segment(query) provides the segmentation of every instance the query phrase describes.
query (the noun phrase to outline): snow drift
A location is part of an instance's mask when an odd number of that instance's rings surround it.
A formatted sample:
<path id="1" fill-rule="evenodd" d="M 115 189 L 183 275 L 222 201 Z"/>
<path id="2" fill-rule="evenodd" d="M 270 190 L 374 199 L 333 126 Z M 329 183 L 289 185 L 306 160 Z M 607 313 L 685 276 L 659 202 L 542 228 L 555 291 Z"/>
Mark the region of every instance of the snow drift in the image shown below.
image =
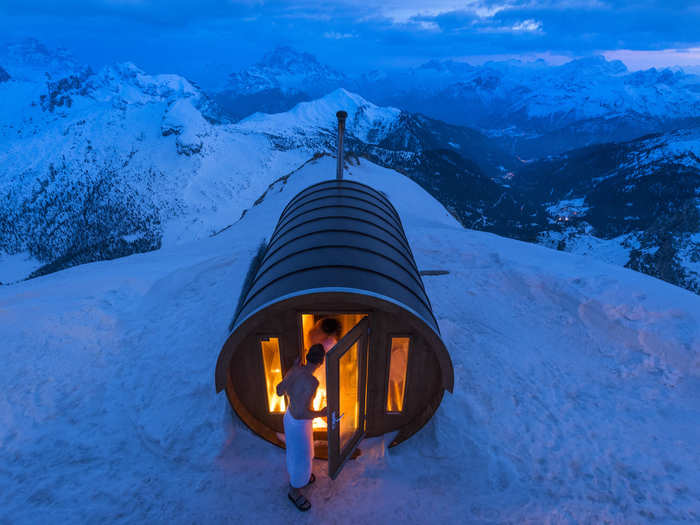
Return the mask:
<path id="1" fill-rule="evenodd" d="M 362 457 L 349 463 L 334 483 L 325 476 L 325 462 L 314 462 L 318 480 L 308 495 L 314 506 L 308 515 L 300 515 L 287 500 L 284 452 L 253 435 L 233 418 L 225 398 L 214 395 L 213 370 L 250 259 L 262 238 L 270 234 L 284 204 L 300 189 L 334 174 L 333 158 L 310 163 L 276 186 L 234 226 L 213 237 L 125 258 L 81 266 L 0 289 L 0 337 L 4 364 L 0 372 L 0 523 L 72 522 L 275 523 L 289 522 L 520 523 L 617 523 L 696 521 L 700 515 L 699 451 L 700 297 L 647 276 L 589 259 L 462 228 L 437 202 L 405 177 L 365 162 L 349 168 L 347 176 L 385 191 L 400 213 L 420 269 L 447 269 L 450 274 L 425 277 L 425 284 L 455 366 L 455 388 L 426 427 L 402 445 L 386 450 L 381 439 L 364 442 Z"/>

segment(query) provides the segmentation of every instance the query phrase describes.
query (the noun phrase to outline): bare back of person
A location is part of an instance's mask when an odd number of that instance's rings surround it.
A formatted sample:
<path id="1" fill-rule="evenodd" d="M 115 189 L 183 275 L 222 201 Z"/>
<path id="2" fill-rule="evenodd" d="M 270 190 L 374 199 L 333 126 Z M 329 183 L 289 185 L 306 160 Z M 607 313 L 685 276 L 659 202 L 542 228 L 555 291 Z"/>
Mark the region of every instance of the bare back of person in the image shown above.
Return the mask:
<path id="1" fill-rule="evenodd" d="M 322 411 L 312 411 L 311 404 L 316 392 L 319 382 L 313 375 L 313 371 L 306 367 L 297 363 L 293 368 L 288 371 L 283 380 L 277 387 L 277 391 L 278 395 L 286 394 L 289 401 L 289 405 L 288 409 L 291 415 L 297 420 L 304 419 L 312 419 L 326 414 Z"/>

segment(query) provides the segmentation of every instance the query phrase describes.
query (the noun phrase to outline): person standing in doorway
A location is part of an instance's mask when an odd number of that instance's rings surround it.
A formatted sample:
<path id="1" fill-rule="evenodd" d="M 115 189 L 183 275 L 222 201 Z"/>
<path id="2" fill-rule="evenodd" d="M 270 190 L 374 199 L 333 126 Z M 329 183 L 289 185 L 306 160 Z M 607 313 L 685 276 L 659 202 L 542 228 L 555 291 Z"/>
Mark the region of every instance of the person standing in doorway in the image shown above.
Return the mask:
<path id="1" fill-rule="evenodd" d="M 316 480 L 312 470 L 312 462 L 314 451 L 312 420 L 317 417 L 327 417 L 327 406 L 317 411 L 312 409 L 311 405 L 319 384 L 313 373 L 324 363 L 325 353 L 323 345 L 315 344 L 310 347 L 306 357 L 306 364 L 296 363 L 285 375 L 282 381 L 276 388 L 278 396 L 286 395 L 288 402 L 288 407 L 283 419 L 286 445 L 286 463 L 289 476 L 289 488 L 288 497 L 300 511 L 308 511 L 311 507 L 309 500 L 302 494 L 300 489 L 311 484 Z"/>

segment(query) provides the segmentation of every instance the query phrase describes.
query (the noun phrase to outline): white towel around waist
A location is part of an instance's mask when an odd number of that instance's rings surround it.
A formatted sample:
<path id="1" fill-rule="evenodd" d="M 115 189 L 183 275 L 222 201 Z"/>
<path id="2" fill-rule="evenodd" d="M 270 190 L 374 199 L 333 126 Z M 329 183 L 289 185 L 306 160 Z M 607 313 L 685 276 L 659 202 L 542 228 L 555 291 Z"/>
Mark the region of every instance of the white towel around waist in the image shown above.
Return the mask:
<path id="1" fill-rule="evenodd" d="M 312 470 L 312 460 L 314 451 L 313 442 L 313 436 L 312 419 L 307 419 L 297 420 L 287 411 L 283 417 L 286 446 L 286 462 L 291 486 L 297 488 L 305 486 L 308 482 L 310 478 Z"/>

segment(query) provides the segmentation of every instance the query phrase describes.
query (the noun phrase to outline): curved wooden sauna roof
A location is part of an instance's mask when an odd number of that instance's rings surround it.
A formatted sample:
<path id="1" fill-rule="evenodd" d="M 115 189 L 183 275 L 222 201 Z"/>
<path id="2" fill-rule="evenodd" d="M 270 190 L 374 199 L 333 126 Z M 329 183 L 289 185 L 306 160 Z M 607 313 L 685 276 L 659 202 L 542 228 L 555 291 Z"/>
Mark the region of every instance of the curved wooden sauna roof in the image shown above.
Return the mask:
<path id="1" fill-rule="evenodd" d="M 364 184 L 347 180 L 329 180 L 308 187 L 293 198 L 282 213 L 252 284 L 233 327 L 269 302 L 311 289 L 328 288 L 343 288 L 366 292 L 390 299 L 416 314 L 439 335 L 439 329 L 397 211 L 383 194 Z"/>
<path id="2" fill-rule="evenodd" d="M 432 331 L 438 346 L 435 350 L 442 365 L 444 389 L 452 390 L 453 376 L 451 361 L 442 341 L 437 323 L 398 213 L 385 195 L 365 184 L 345 179 L 335 179 L 314 184 L 301 191 L 285 207 L 268 244 L 262 260 L 234 321 L 231 335 L 249 319 L 270 306 L 298 296 L 331 292 L 365 296 L 391 303 L 417 318 Z M 229 365 L 233 347 L 221 353 L 217 367 L 217 391 L 226 386 L 225 368 Z"/>

